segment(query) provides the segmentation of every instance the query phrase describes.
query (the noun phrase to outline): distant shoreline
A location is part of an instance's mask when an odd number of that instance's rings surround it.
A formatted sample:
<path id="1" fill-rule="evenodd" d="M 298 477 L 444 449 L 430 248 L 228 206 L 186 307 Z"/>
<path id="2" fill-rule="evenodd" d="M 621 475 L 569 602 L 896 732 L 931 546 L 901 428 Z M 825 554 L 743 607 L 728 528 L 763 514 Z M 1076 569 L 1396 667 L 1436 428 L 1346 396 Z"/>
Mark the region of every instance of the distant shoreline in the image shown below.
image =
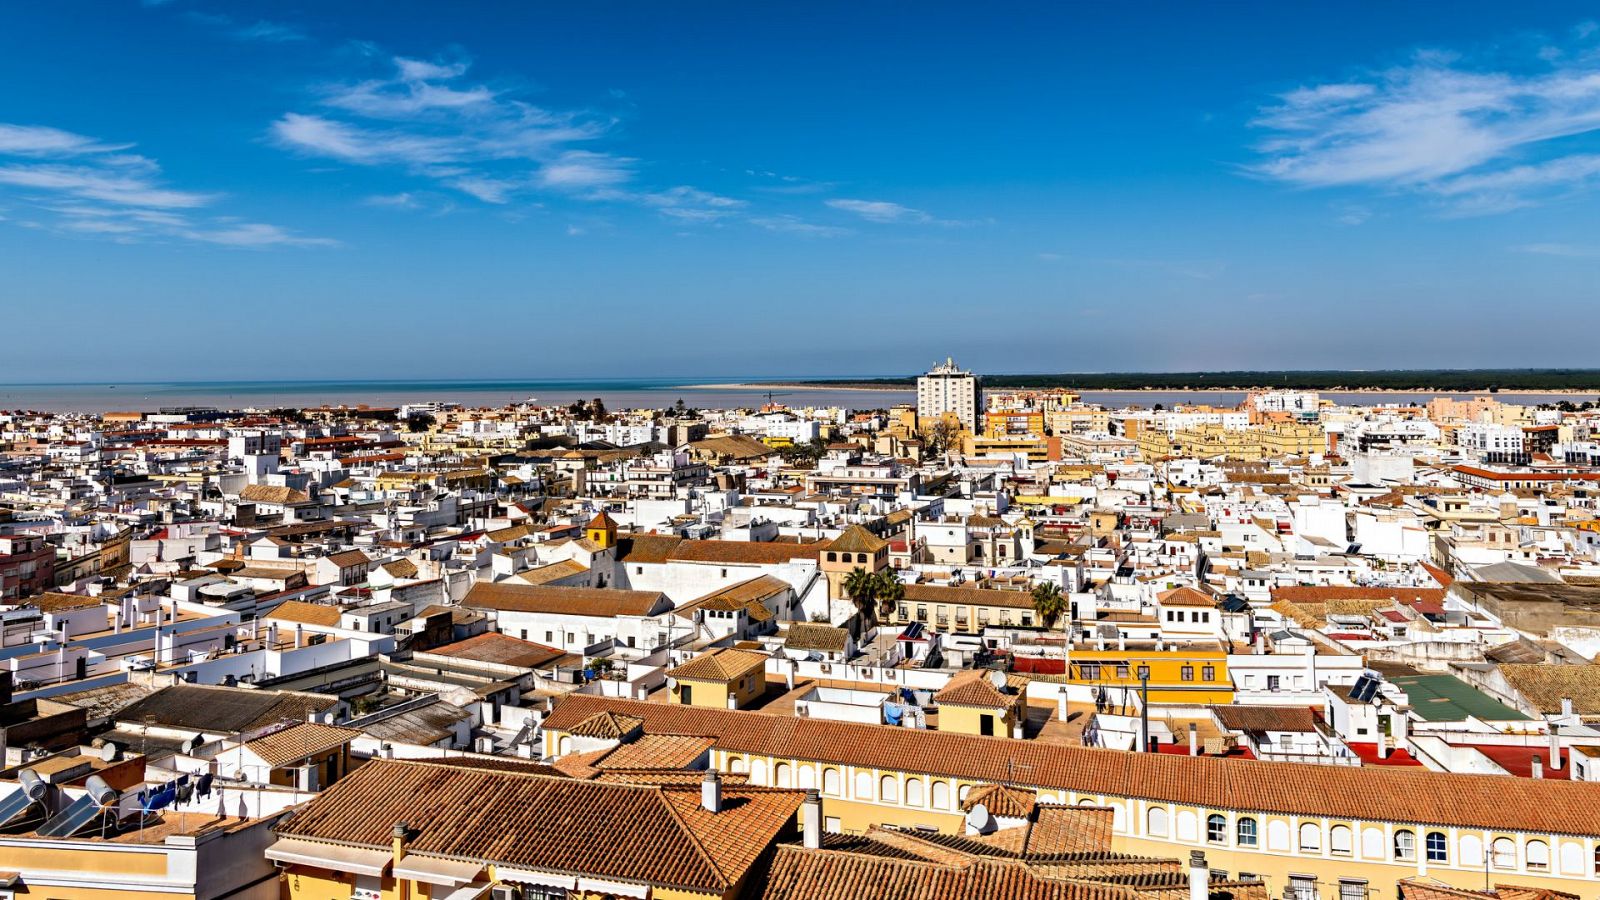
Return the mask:
<path id="1" fill-rule="evenodd" d="M 1472 389 L 1455 389 L 1428 387 L 1406 388 L 1317 388 L 1227 387 L 1068 388 L 1051 385 L 1026 386 L 1009 385 L 986 389 L 994 392 L 1068 390 L 1075 393 L 1114 394 L 1232 394 L 1280 390 L 1341 395 L 1414 395 L 1419 394 L 1500 396 L 1553 395 L 1600 397 L 1600 388 L 1585 389 L 1569 388 L 1509 388 L 1492 391 L 1486 388 Z M 791 391 L 915 392 L 915 384 L 883 384 L 851 382 L 773 382 L 769 383 L 733 383 L 682 385 L 682 389 L 705 390 Z"/>

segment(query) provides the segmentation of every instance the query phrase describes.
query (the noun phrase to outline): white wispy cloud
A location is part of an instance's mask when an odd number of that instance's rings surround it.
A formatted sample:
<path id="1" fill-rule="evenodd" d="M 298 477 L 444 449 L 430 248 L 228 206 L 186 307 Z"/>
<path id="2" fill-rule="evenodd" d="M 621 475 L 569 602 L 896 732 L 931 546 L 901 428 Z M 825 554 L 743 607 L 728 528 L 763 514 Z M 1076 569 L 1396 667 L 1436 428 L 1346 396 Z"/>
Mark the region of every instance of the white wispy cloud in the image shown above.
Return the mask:
<path id="1" fill-rule="evenodd" d="M 885 224 L 890 223 L 909 223 L 920 224 L 934 222 L 934 217 L 923 211 L 911 208 L 892 202 L 855 199 L 832 199 L 825 201 L 827 206 L 857 215 L 870 222 Z"/>
<path id="2" fill-rule="evenodd" d="M 297 28 L 286 24 L 262 20 L 234 29 L 233 36 L 239 39 L 275 43 L 302 41 L 307 40 L 308 36 Z"/>
<path id="3" fill-rule="evenodd" d="M 421 204 L 417 197 L 409 192 L 400 192 L 402 193 L 379 195 L 371 195 L 363 199 L 363 205 L 383 208 L 406 209 L 413 209 L 420 208 Z"/>
<path id="4" fill-rule="evenodd" d="M 89 153 L 102 153 L 130 149 L 131 144 L 110 145 L 78 134 L 46 126 L 18 125 L 0 123 L 0 154 L 23 156 L 73 156 Z"/>
<path id="5" fill-rule="evenodd" d="M 1600 259 L 1600 245 L 1590 246 L 1577 245 L 1568 243 L 1530 243 L 1517 246 L 1512 249 L 1519 252 L 1539 255 L 1578 259 Z"/>
<path id="6" fill-rule="evenodd" d="M 1592 188 L 1600 179 L 1596 157 L 1574 152 L 1570 139 L 1600 131 L 1600 58 L 1594 53 L 1531 53 L 1522 72 L 1502 66 L 1475 66 L 1455 53 L 1418 52 L 1408 63 L 1352 79 L 1309 86 L 1282 94 L 1260 111 L 1252 124 L 1270 135 L 1256 147 L 1262 158 L 1247 169 L 1257 176 L 1307 188 L 1361 186 L 1418 193 L 1456 214 L 1490 213 L 1535 204 Z"/>
<path id="7" fill-rule="evenodd" d="M 215 29 L 225 36 L 238 41 L 270 43 L 283 43 L 307 41 L 310 37 L 299 28 L 285 23 L 262 20 L 242 22 L 229 15 L 188 9 L 181 17 L 199 25 Z"/>
<path id="8" fill-rule="evenodd" d="M 578 193 L 621 186 L 635 178 L 635 159 L 581 146 L 607 135 L 614 123 L 610 118 L 581 111 L 550 110 L 533 105 L 487 84 L 469 82 L 470 61 L 440 62 L 397 56 L 387 59 L 389 72 L 382 77 L 325 86 L 318 93 L 321 112 L 288 112 L 271 124 L 270 137 L 279 145 L 300 154 L 367 166 L 391 166 L 490 204 L 505 204 L 524 194 L 544 190 Z"/>
<path id="9" fill-rule="evenodd" d="M 332 244 L 328 239 L 303 237 L 274 225 L 203 216 L 199 211 L 220 201 L 218 194 L 179 189 L 167 184 L 156 161 L 128 151 L 133 144 L 109 142 L 47 126 L 0 123 L 0 186 L 49 217 L 33 224 L 75 234 L 97 235 L 120 241 L 175 239 L 239 246 L 307 246 Z"/>
<path id="10" fill-rule="evenodd" d="M 750 217 L 747 221 L 760 228 L 774 232 L 792 234 L 810 237 L 837 237 L 851 234 L 850 229 L 813 223 L 788 214 L 775 215 Z"/>
<path id="11" fill-rule="evenodd" d="M 541 166 L 535 176 L 537 183 L 545 187 L 566 190 L 609 187 L 632 180 L 634 160 L 586 150 L 568 150 Z"/>

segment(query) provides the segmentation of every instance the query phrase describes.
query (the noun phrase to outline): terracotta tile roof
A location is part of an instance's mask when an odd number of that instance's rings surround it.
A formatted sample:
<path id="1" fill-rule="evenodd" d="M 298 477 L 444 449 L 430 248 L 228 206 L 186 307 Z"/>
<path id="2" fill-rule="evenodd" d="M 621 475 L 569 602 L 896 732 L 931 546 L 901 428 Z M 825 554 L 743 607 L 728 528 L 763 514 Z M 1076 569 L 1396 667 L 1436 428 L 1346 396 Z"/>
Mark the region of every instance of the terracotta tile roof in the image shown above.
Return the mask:
<path id="1" fill-rule="evenodd" d="M 699 787 L 640 786 L 377 759 L 365 764 L 304 805 L 276 828 L 278 835 L 388 850 L 394 823 L 404 821 L 410 827 L 409 852 L 721 894 L 738 885 L 780 834 L 791 830 L 804 794 L 800 791 L 723 785 L 723 811 L 714 814 L 701 808 Z"/>
<path id="2" fill-rule="evenodd" d="M 1223 727 L 1232 730 L 1252 733 L 1273 732 L 1316 732 L 1316 719 L 1309 707 L 1236 706 L 1213 706 L 1211 709 Z"/>
<path id="3" fill-rule="evenodd" d="M 519 581 L 533 585 L 542 585 L 588 572 L 589 568 L 575 560 L 564 560 L 535 568 L 516 576 Z"/>
<path id="4" fill-rule="evenodd" d="M 661 603 L 663 595 L 659 592 L 618 590 L 578 587 L 538 586 L 512 582 L 491 583 L 480 582 L 473 585 L 462 604 L 469 607 L 507 612 L 572 615 L 611 618 L 619 615 L 646 616 Z"/>
<path id="5" fill-rule="evenodd" d="M 507 543 L 527 536 L 532 533 L 532 529 L 526 525 L 513 525 L 505 528 L 489 531 L 485 535 L 489 540 L 498 543 Z"/>
<path id="6" fill-rule="evenodd" d="M 246 742 L 245 747 L 269 765 L 282 766 L 337 749 L 362 735 L 362 731 L 316 723 L 300 722 L 261 738 Z"/>
<path id="7" fill-rule="evenodd" d="M 547 666 L 566 655 L 565 651 L 537 643 L 523 640 L 497 632 L 485 632 L 454 643 L 428 650 L 428 654 L 482 662 L 495 663 L 533 669 Z"/>
<path id="8" fill-rule="evenodd" d="M 1211 608 L 1216 606 L 1216 599 L 1203 592 L 1191 587 L 1184 586 L 1157 594 L 1156 600 L 1164 606 L 1201 607 Z"/>
<path id="9" fill-rule="evenodd" d="M 103 598 L 84 594 L 74 594 L 55 592 L 47 592 L 24 601 L 44 613 L 54 613 L 87 608 L 100 605 L 105 602 Z"/>
<path id="10" fill-rule="evenodd" d="M 619 562 L 654 564 L 665 563 L 684 540 L 676 536 L 666 535 L 633 534 L 620 536 L 618 540 L 617 558 Z"/>
<path id="11" fill-rule="evenodd" d="M 1323 766 L 1210 757 L 1128 753 L 1111 750 L 1043 744 L 1028 740 L 987 737 L 569 694 L 558 703 L 543 727 L 560 732 L 593 715 L 607 710 L 642 717 L 646 733 L 701 734 L 715 738 L 720 749 L 829 763 L 864 766 L 998 783 L 1017 783 L 1017 772 L 1029 773 L 1025 783 L 1039 787 L 1261 812 L 1600 836 L 1600 783 L 1539 780 L 1433 772 L 1418 768 L 1368 768 Z"/>
<path id="12" fill-rule="evenodd" d="M 398 579 L 408 579 L 417 577 L 419 570 L 415 563 L 409 559 L 403 558 L 385 564 L 381 567 L 391 576 Z"/>
<path id="13" fill-rule="evenodd" d="M 626 769 L 647 770 L 681 770 L 687 768 L 701 758 L 715 744 L 710 738 L 684 735 L 644 735 L 633 741 L 621 744 L 592 764 L 600 770 Z"/>
<path id="14" fill-rule="evenodd" d="M 701 655 L 668 671 L 669 675 L 681 679 L 727 683 L 737 680 L 753 672 L 762 672 L 768 658 L 766 654 L 728 648 L 722 648 Z"/>
<path id="15" fill-rule="evenodd" d="M 359 550 L 352 549 L 328 555 L 325 559 L 342 569 L 369 565 L 371 560 L 365 553 Z"/>
<path id="16" fill-rule="evenodd" d="M 887 542 L 873 534 L 861 525 L 851 525 L 822 549 L 832 551 L 856 553 L 875 554 L 887 546 Z"/>
<path id="17" fill-rule="evenodd" d="M 975 859 L 937 863 L 919 859 L 899 859 L 879 854 L 806 849 L 789 845 L 779 846 L 761 900 L 857 900 L 868 897 L 889 900 L 941 900 L 946 897 L 973 900 L 1123 900 L 1137 896 L 1131 889 L 1114 885 L 1074 883 L 1038 875 L 1021 861 L 1000 859 Z"/>
<path id="18" fill-rule="evenodd" d="M 820 541 L 803 543 L 702 540 L 684 540 L 669 554 L 672 561 L 714 564 L 775 565 L 787 563 L 795 559 L 816 559 L 825 542 Z"/>
<path id="19" fill-rule="evenodd" d="M 1600 665 L 1550 665 L 1542 664 L 1501 664 L 1498 668 L 1501 675 L 1541 713 L 1554 714 L 1561 712 L 1561 698 L 1572 699 L 1575 713 L 1582 715 L 1600 715 Z"/>
<path id="20" fill-rule="evenodd" d="M 245 502 L 266 503 L 280 505 L 290 505 L 308 503 L 310 499 L 306 493 L 284 486 L 276 486 L 261 484 L 246 485 L 240 492 L 239 499 Z"/>
<path id="21" fill-rule="evenodd" d="M 1030 816 L 1037 801 L 1037 795 L 1034 791 L 1003 784 L 990 784 L 980 786 L 969 791 L 966 799 L 961 802 L 961 809 L 968 813 L 980 803 L 994 816 L 1014 818 L 1026 818 Z"/>
<path id="22" fill-rule="evenodd" d="M 912 602 L 1015 608 L 1031 610 L 1033 606 L 1031 594 L 1025 591 L 1011 591 L 969 587 L 957 587 L 923 584 L 908 584 L 906 588 L 905 599 Z"/>
<path id="23" fill-rule="evenodd" d="M 642 726 L 644 720 L 638 717 L 606 711 L 596 714 L 572 726 L 568 733 L 577 736 L 610 739 L 621 739 Z"/>
<path id="24" fill-rule="evenodd" d="M 331 627 L 337 627 L 341 620 L 342 610 L 336 606 L 296 600 L 287 600 L 280 604 L 264 618 L 270 621 L 294 624 L 308 624 Z"/>
<path id="25" fill-rule="evenodd" d="M 790 650 L 805 651 L 815 650 L 822 652 L 841 653 L 845 651 L 849 637 L 847 629 L 813 623 L 797 622 L 789 625 L 786 632 L 784 643 L 785 648 Z"/>
<path id="26" fill-rule="evenodd" d="M 1026 704 L 1026 689 L 1029 679 L 1023 676 L 998 673 L 1004 676 L 1005 691 L 997 688 L 991 680 L 993 671 L 965 671 L 954 676 L 947 685 L 934 695 L 934 702 L 941 705 L 955 705 L 988 709 L 1008 710 Z"/>

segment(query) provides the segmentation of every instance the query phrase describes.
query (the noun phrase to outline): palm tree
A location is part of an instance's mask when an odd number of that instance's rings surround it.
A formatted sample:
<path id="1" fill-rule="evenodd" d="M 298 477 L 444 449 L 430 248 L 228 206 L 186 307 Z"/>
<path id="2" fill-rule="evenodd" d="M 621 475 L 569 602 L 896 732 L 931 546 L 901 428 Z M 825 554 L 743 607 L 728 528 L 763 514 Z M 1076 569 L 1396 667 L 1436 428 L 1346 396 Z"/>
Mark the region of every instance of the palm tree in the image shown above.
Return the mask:
<path id="1" fill-rule="evenodd" d="M 1038 615 L 1046 629 L 1052 628 L 1068 609 L 1068 602 L 1059 585 L 1052 583 L 1039 583 L 1033 587 L 1031 593 L 1034 612 Z"/>
<path id="2" fill-rule="evenodd" d="M 842 586 L 844 593 L 854 602 L 864 619 L 870 622 L 875 618 L 875 602 L 879 585 L 877 577 L 860 567 L 856 567 L 844 578 Z"/>
<path id="3" fill-rule="evenodd" d="M 904 584 L 892 573 L 886 570 L 877 574 L 878 585 L 875 593 L 879 604 L 880 616 L 886 619 L 891 617 L 899 604 L 904 598 L 906 593 Z"/>

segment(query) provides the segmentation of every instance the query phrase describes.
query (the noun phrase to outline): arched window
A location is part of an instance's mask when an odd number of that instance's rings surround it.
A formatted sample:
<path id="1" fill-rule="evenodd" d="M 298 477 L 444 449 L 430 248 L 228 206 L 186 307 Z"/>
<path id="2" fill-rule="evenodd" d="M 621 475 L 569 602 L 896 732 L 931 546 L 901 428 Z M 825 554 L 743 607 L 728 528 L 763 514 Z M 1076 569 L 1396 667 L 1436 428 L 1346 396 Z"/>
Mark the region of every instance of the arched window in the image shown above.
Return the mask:
<path id="1" fill-rule="evenodd" d="M 1237 820 L 1236 829 L 1237 845 L 1251 847 L 1257 846 L 1257 823 L 1255 819 L 1250 817 L 1242 817 Z"/>
<path id="2" fill-rule="evenodd" d="M 1316 823 L 1305 823 L 1300 826 L 1299 833 L 1299 847 L 1302 852 L 1321 852 L 1321 829 Z"/>
<path id="3" fill-rule="evenodd" d="M 1343 825 L 1335 825 L 1330 830 L 1330 852 L 1335 855 L 1350 856 L 1353 852 L 1353 834 L 1350 827 Z"/>
<path id="4" fill-rule="evenodd" d="M 779 763 L 775 768 L 775 778 L 776 786 L 782 788 L 789 788 L 793 787 L 792 779 L 793 775 L 791 767 L 788 763 Z"/>
<path id="5" fill-rule="evenodd" d="M 880 799 L 884 802 L 895 803 L 899 803 L 899 785 L 897 779 L 891 775 L 884 775 L 880 780 L 879 793 Z"/>
<path id="6" fill-rule="evenodd" d="M 750 765 L 750 783 L 757 785 L 763 785 L 767 783 L 767 767 L 765 761 L 757 759 L 752 761 Z"/>
<path id="7" fill-rule="evenodd" d="M 1415 859 L 1416 850 L 1414 833 L 1409 830 L 1402 829 L 1395 832 L 1393 838 L 1393 847 L 1395 860 L 1407 861 Z"/>
<path id="8" fill-rule="evenodd" d="M 918 778 L 910 778 L 907 782 L 905 788 L 905 801 L 907 805 L 922 807 L 924 803 L 924 793 L 922 781 Z"/>
<path id="9" fill-rule="evenodd" d="M 731 761 L 730 771 L 737 774 L 746 772 L 746 762 L 744 758 L 740 757 L 733 757 Z"/>
<path id="10" fill-rule="evenodd" d="M 564 756 L 572 753 L 572 740 L 570 736 L 562 736 L 558 745 L 558 755 Z"/>
<path id="11" fill-rule="evenodd" d="M 1509 838 L 1502 837 L 1494 840 L 1491 846 L 1491 863 L 1494 868 L 1501 869 L 1513 869 L 1516 865 L 1516 852 L 1515 843 Z"/>
<path id="12" fill-rule="evenodd" d="M 799 775 L 798 788 L 803 789 L 812 789 L 816 787 L 816 776 L 815 769 L 809 765 L 802 765 L 799 770 Z"/>
<path id="13" fill-rule="evenodd" d="M 1525 846 L 1525 861 L 1527 868 L 1531 871 L 1548 871 L 1550 866 L 1550 851 L 1547 843 L 1541 840 L 1530 840 Z"/>
<path id="14" fill-rule="evenodd" d="M 959 788 L 958 795 L 958 801 L 965 802 L 972 786 L 970 785 L 963 785 Z"/>
<path id="15" fill-rule="evenodd" d="M 1210 843 L 1219 844 L 1227 843 L 1227 831 L 1226 818 L 1220 814 L 1212 814 L 1207 817 L 1207 839 Z"/>
<path id="16" fill-rule="evenodd" d="M 1150 836 L 1159 837 L 1168 837 L 1168 813 L 1165 807 L 1155 806 L 1149 809 L 1147 813 L 1147 832 Z"/>
<path id="17" fill-rule="evenodd" d="M 1461 836 L 1458 846 L 1458 855 L 1457 864 L 1464 867 L 1475 868 L 1480 868 L 1484 865 L 1483 844 L 1479 838 L 1470 834 Z"/>
<path id="18" fill-rule="evenodd" d="M 873 795 L 873 786 L 871 772 L 863 771 L 859 771 L 855 777 L 854 796 L 859 799 L 872 799 Z"/>
<path id="19" fill-rule="evenodd" d="M 1425 840 L 1426 861 L 1442 863 L 1448 862 L 1448 847 L 1446 835 L 1442 832 L 1435 831 L 1427 833 Z"/>
<path id="20" fill-rule="evenodd" d="M 1596 846 L 1593 856 L 1594 856 L 1593 864 L 1594 874 L 1600 877 L 1600 846 Z"/>
<path id="21" fill-rule="evenodd" d="M 823 786 L 822 791 L 826 794 L 837 796 L 841 793 L 840 781 L 840 777 L 837 769 L 828 768 L 823 770 Z"/>
<path id="22" fill-rule="evenodd" d="M 950 799 L 948 783 L 943 781 L 934 781 L 931 786 L 931 804 L 934 809 L 944 810 L 950 808 Z"/>

